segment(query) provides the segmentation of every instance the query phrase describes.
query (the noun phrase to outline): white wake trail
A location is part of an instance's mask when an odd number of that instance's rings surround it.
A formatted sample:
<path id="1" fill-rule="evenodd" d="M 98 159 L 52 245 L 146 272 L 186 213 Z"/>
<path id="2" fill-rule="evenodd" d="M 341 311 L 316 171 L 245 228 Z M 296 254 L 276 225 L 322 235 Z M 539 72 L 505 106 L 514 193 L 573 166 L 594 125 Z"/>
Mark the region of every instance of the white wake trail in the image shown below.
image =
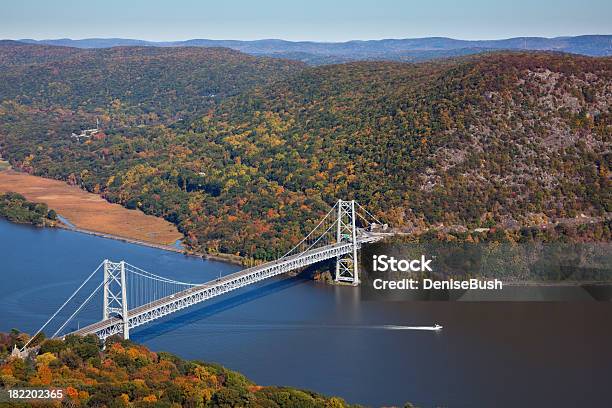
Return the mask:
<path id="1" fill-rule="evenodd" d="M 433 326 L 408 326 L 392 325 L 388 325 L 380 326 L 380 328 L 387 330 L 418 330 L 433 331 L 437 331 L 442 330 L 443 326 L 437 324 Z"/>

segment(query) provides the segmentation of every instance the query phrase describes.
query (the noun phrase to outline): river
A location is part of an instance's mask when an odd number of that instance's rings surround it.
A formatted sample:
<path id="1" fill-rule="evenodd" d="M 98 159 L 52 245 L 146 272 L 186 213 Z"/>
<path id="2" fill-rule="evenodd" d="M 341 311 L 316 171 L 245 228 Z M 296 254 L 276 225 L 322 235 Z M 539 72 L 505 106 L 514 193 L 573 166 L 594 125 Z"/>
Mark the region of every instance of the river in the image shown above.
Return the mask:
<path id="1" fill-rule="evenodd" d="M 538 406 L 605 406 L 612 396 L 609 382 L 612 377 L 612 305 L 608 302 L 477 302 L 388 302 L 362 301 L 356 288 L 329 286 L 298 277 L 274 279 L 233 293 L 133 331 L 132 339 L 153 349 L 169 351 L 186 358 L 216 362 L 243 373 L 260 385 L 288 385 L 340 396 L 351 402 L 375 406 L 398 405 L 410 401 L 423 407 Z M 94 268 L 105 258 L 128 261 L 132 264 L 161 275 L 185 281 L 203 281 L 238 270 L 234 265 L 188 257 L 175 253 L 60 229 L 42 229 L 0 221 L 0 332 L 15 328 L 33 333 Z M 435 323 L 445 326 L 441 332 L 397 330 L 403 326 L 421 326 Z M 95 306 L 79 325 L 101 314 L 101 306 Z"/>

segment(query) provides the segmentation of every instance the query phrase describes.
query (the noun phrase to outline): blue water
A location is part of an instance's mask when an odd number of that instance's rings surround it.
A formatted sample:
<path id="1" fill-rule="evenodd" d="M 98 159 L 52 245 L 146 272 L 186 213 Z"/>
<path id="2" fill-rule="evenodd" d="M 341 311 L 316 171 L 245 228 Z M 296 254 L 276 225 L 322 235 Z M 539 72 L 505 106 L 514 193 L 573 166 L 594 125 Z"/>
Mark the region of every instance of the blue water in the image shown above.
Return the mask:
<path id="1" fill-rule="evenodd" d="M 259 384 L 289 385 L 341 396 L 351 402 L 379 406 L 411 401 L 421 406 L 477 407 L 482 406 L 605 406 L 612 396 L 609 385 L 612 372 L 612 305 L 606 302 L 556 303 L 367 302 L 361 300 L 356 288 L 327 286 L 302 278 L 278 278 L 234 293 L 133 331 L 131 338 L 156 350 L 170 351 L 183 357 L 217 362 L 242 372 Z M 34 332 L 95 267 L 105 258 L 127 261 L 152 272 L 184 281 L 203 281 L 238 270 L 237 266 L 187 257 L 183 255 L 60 229 L 44 229 L 12 224 L 0 219 L 0 332 L 14 328 Z M 94 299 L 93 307 L 84 309 L 85 315 L 73 323 L 80 326 L 101 316 L 101 299 Z M 435 323 L 445 326 L 441 332 L 394 330 L 393 326 L 431 325 Z"/>

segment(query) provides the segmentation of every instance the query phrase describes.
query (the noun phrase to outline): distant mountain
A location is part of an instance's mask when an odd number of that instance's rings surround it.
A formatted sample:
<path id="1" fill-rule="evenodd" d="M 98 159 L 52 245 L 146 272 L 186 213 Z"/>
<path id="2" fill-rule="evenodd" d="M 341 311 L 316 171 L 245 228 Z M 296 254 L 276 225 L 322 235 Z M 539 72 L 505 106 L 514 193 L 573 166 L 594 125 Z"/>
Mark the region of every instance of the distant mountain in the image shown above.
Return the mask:
<path id="1" fill-rule="evenodd" d="M 319 65 L 357 60 L 374 60 L 419 61 L 445 57 L 465 55 L 495 50 L 541 50 L 565 52 L 593 56 L 612 56 L 612 35 L 584 35 L 582 36 L 546 38 L 540 37 L 520 37 L 498 40 L 460 40 L 442 37 L 433 37 L 409 39 L 357 40 L 337 43 L 304 41 L 296 42 L 274 39 L 268 39 L 251 41 L 194 39 L 184 41 L 158 42 L 131 39 L 109 38 L 37 40 L 24 39 L 20 42 L 82 48 L 105 48 L 121 46 L 187 47 L 225 47 L 253 55 L 273 56 L 303 61 L 312 65 Z"/>

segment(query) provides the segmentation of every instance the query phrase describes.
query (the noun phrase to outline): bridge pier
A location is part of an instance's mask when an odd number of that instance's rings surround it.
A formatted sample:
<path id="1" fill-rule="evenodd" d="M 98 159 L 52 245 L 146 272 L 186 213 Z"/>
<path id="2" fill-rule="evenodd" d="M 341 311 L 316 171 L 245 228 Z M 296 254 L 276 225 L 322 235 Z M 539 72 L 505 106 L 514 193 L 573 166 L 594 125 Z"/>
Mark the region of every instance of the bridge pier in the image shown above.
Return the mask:
<path id="1" fill-rule="evenodd" d="M 124 339 L 129 339 L 129 326 L 126 276 L 125 261 L 116 262 L 112 262 L 106 259 L 103 266 L 104 272 L 103 320 L 107 320 L 111 317 L 118 317 L 122 318 L 123 336 Z"/>
<path id="2" fill-rule="evenodd" d="M 335 282 L 346 282 L 355 285 L 359 285 L 358 264 L 358 257 L 357 252 L 358 246 L 355 223 L 356 219 L 355 208 L 355 200 L 348 201 L 338 200 L 336 240 L 337 244 L 346 243 L 350 243 L 353 249 L 347 254 L 341 255 L 336 258 L 336 265 Z"/>

